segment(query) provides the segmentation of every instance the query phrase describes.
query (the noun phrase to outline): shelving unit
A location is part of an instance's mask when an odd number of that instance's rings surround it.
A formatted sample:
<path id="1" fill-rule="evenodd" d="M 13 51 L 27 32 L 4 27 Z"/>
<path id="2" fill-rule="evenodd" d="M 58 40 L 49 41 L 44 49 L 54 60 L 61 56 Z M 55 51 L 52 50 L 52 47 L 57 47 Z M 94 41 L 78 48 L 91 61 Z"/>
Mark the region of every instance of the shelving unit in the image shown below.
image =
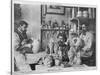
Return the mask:
<path id="1" fill-rule="evenodd" d="M 42 47 L 42 43 L 44 34 L 43 36 L 43 32 L 48 32 L 55 31 L 59 31 L 57 32 L 63 31 L 67 33 L 68 35 L 69 33 L 69 29 L 68 28 L 66 29 L 41 29 L 41 49 Z"/>

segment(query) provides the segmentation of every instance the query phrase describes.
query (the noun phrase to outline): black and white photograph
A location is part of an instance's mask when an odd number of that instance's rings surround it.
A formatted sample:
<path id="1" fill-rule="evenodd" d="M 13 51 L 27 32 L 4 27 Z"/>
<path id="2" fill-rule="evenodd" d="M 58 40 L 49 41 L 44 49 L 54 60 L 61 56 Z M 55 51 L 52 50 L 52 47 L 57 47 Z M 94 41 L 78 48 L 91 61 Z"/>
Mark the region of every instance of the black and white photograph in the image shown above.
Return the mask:
<path id="1" fill-rule="evenodd" d="M 96 6 L 88 5 L 80 5 L 61 3 L 46 3 L 30 1 L 23 1 L 13 0 L 12 3 L 12 41 L 11 60 L 11 68 L 12 72 L 14 75 L 19 74 L 23 75 L 24 74 L 44 73 L 57 72 L 62 72 L 87 70 L 91 70 L 96 69 L 97 65 L 96 55 Z"/>

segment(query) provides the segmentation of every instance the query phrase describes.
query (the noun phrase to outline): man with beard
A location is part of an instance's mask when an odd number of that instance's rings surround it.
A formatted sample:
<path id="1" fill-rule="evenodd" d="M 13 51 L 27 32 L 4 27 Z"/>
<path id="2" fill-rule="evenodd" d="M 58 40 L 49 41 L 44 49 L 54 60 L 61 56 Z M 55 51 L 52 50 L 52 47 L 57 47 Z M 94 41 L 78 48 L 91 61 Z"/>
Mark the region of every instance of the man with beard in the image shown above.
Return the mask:
<path id="1" fill-rule="evenodd" d="M 88 26 L 87 28 L 86 24 L 82 24 L 82 33 L 80 34 L 80 38 L 83 40 L 84 44 L 83 48 L 81 50 L 81 56 L 82 64 L 85 64 L 89 66 L 89 65 L 93 65 L 94 63 L 94 52 L 96 51 L 93 51 L 93 46 L 94 48 L 93 43 L 93 34 L 89 31 L 87 30 Z"/>
<path id="2" fill-rule="evenodd" d="M 20 21 L 19 23 L 19 27 L 15 29 L 14 30 L 14 71 L 20 71 L 24 72 L 31 71 L 31 70 L 30 66 L 26 63 L 25 56 L 24 55 L 25 51 L 21 49 L 23 46 L 27 44 L 27 37 L 26 33 L 28 25 L 28 23 L 24 21 Z"/>

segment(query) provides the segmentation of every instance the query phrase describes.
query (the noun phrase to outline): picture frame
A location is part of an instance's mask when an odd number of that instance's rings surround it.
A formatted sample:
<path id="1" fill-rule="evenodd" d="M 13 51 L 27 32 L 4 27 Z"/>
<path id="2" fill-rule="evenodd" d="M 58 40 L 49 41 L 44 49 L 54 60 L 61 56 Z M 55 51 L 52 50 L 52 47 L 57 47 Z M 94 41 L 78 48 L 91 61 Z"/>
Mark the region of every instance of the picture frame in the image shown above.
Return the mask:
<path id="1" fill-rule="evenodd" d="M 46 10 L 46 14 L 50 14 L 59 15 L 64 15 L 65 13 L 65 7 L 63 6 L 51 5 L 45 5 L 45 10 L 46 8 L 45 12 Z"/>

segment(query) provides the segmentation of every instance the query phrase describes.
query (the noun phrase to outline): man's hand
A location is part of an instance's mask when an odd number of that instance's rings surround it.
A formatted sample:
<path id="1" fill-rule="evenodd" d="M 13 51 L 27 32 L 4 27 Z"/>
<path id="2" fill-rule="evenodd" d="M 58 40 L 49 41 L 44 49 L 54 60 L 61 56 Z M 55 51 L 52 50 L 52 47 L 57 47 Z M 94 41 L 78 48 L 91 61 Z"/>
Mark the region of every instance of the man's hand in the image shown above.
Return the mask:
<path id="1" fill-rule="evenodd" d="M 26 41 L 28 40 L 24 39 L 21 43 L 22 45 L 26 44 Z"/>
<path id="2" fill-rule="evenodd" d="M 31 48 L 33 46 L 30 44 L 24 44 L 23 47 L 26 47 Z"/>

